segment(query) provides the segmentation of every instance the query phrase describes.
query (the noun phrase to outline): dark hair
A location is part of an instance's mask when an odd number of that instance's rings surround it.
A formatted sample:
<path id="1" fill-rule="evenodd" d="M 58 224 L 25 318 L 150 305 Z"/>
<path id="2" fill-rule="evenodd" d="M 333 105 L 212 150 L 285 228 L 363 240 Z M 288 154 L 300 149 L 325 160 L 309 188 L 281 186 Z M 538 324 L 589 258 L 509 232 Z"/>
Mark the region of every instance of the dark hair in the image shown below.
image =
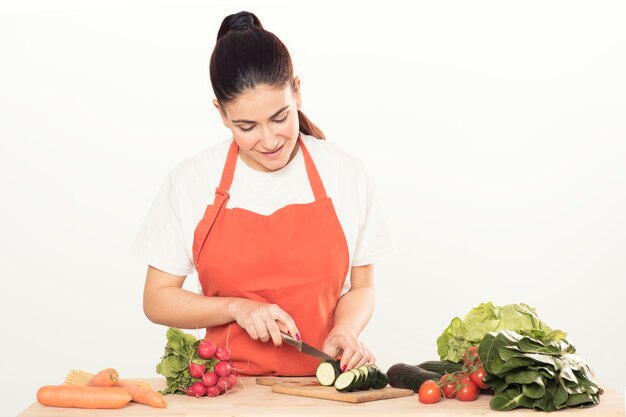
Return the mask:
<path id="1" fill-rule="evenodd" d="M 265 30 L 257 17 L 252 13 L 244 11 L 228 16 L 223 20 L 218 32 L 217 41 L 210 60 L 210 77 L 213 89 L 218 102 L 223 105 L 233 101 L 244 92 L 262 84 L 279 87 L 290 85 L 294 88 L 294 80 L 293 67 L 290 55 L 286 47 L 281 40 L 272 33 Z M 323 132 L 305 116 L 299 109 L 298 116 L 300 131 L 320 139 L 325 139 Z"/>

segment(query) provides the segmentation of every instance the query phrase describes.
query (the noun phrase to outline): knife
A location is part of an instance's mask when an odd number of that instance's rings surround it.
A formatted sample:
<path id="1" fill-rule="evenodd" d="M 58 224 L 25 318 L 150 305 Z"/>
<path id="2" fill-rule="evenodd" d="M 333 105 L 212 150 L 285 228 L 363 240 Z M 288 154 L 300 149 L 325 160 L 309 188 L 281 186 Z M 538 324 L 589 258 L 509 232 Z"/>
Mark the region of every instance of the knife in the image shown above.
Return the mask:
<path id="1" fill-rule="evenodd" d="M 308 355 L 324 360 L 336 360 L 327 354 L 306 343 L 299 341 L 287 334 L 281 331 L 282 340 L 295 347 L 299 351 Z"/>

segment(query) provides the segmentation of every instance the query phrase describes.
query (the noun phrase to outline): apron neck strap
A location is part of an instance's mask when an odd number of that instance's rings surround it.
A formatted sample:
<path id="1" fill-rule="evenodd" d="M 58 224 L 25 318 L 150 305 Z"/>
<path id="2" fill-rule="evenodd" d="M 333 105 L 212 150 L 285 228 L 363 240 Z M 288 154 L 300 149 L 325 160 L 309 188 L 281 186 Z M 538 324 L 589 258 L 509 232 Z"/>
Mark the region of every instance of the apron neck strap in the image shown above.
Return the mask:
<path id="1" fill-rule="evenodd" d="M 302 150 L 304 160 L 308 178 L 316 201 L 327 198 L 326 192 L 316 167 L 301 137 L 298 135 L 298 141 Z M 216 194 L 228 195 L 229 189 L 232 183 L 237 160 L 239 147 L 233 139 L 229 149 L 221 179 L 220 184 L 216 190 Z"/>
<path id="2" fill-rule="evenodd" d="M 299 135 L 299 141 L 303 155 L 306 169 L 310 184 L 316 201 L 322 200 L 327 198 L 326 192 L 322 181 L 315 165 L 303 141 Z"/>

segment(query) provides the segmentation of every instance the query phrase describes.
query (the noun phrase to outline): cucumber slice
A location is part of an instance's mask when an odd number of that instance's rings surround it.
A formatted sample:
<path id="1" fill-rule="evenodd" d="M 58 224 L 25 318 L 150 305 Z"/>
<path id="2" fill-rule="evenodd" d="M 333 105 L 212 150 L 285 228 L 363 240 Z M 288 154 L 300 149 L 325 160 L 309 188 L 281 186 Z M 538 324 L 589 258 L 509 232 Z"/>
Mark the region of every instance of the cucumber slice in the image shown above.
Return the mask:
<path id="1" fill-rule="evenodd" d="M 357 378 L 356 374 L 351 372 L 346 372 L 339 375 L 334 382 L 334 386 L 338 391 L 345 392 L 351 391 L 351 390 L 354 385 Z"/>
<path id="2" fill-rule="evenodd" d="M 362 366 L 358 368 L 358 369 L 364 377 L 364 381 L 361 385 L 360 390 L 367 390 L 371 387 L 369 385 L 371 380 L 371 376 L 368 369 L 366 365 L 362 365 Z"/>
<path id="3" fill-rule="evenodd" d="M 316 370 L 316 377 L 319 383 L 324 386 L 332 386 L 337 378 L 341 373 L 340 364 L 336 361 L 329 360 L 320 363 Z"/>
<path id="4" fill-rule="evenodd" d="M 376 372 L 377 376 L 376 382 L 372 388 L 375 389 L 380 389 L 384 388 L 388 385 L 389 381 L 387 375 L 379 369 L 376 365 L 372 365 L 374 368 Z"/>
<path id="5" fill-rule="evenodd" d="M 355 391 L 359 390 L 364 380 L 364 377 L 358 369 L 351 369 L 349 372 L 353 373 L 356 377 L 356 379 L 353 386 L 351 387 L 350 391 Z"/>
<path id="6" fill-rule="evenodd" d="M 378 379 L 378 373 L 377 368 L 373 365 L 367 365 L 370 376 L 369 388 L 374 388 Z"/>

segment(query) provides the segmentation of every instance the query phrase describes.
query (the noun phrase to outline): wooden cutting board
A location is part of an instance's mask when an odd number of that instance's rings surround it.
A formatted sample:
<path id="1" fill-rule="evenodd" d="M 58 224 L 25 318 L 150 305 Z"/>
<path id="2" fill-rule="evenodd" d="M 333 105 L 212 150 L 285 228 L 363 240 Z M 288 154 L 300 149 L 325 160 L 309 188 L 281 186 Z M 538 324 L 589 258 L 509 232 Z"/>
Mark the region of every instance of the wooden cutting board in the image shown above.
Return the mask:
<path id="1" fill-rule="evenodd" d="M 372 389 L 364 391 L 348 392 L 339 392 L 333 387 L 320 386 L 315 377 L 260 377 L 256 379 L 256 384 L 271 386 L 272 392 L 300 396 L 323 399 L 355 403 L 359 403 L 378 400 L 405 397 L 415 394 L 412 390 L 406 389 L 395 388 L 388 386 L 382 389 Z"/>

